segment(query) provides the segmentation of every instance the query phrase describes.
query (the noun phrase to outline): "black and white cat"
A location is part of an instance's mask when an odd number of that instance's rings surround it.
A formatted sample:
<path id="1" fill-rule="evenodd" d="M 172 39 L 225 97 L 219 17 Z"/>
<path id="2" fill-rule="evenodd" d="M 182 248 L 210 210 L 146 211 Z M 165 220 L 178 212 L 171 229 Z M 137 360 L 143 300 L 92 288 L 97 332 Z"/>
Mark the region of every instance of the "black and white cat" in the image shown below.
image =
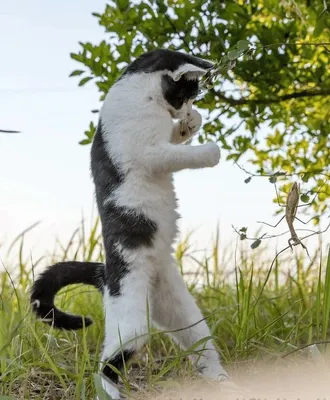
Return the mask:
<path id="1" fill-rule="evenodd" d="M 179 272 L 173 256 L 173 245 L 177 232 L 177 205 L 172 174 L 180 170 L 212 167 L 219 163 L 220 153 L 217 144 L 211 143 L 195 146 L 183 144 L 200 129 L 202 121 L 200 114 L 191 106 L 199 91 L 199 79 L 213 64 L 199 58 L 178 52 L 160 49 L 145 54 L 131 63 L 120 78 L 111 88 L 102 107 L 98 126 L 91 150 L 91 165 L 102 228 L 106 258 L 105 264 L 81 262 L 67 262 L 52 265 L 40 275 L 33 285 L 31 299 L 35 313 L 45 321 L 60 329 L 76 329 L 92 324 L 91 320 L 62 312 L 54 306 L 54 295 L 67 284 L 82 283 L 96 286 L 103 293 L 105 318 L 105 337 L 102 355 L 103 386 L 112 399 L 119 399 L 118 376 L 107 364 L 112 365 L 121 370 L 124 364 L 145 342 L 149 324 L 147 318 L 149 314 L 154 325 L 166 330 L 179 330 L 170 336 L 185 349 L 211 334 L 193 298 L 189 293 Z M 216 349 L 210 340 L 201 346 L 199 358 L 192 357 L 205 377 L 213 379 L 227 379 L 228 375 L 221 365 Z M 182 125 L 180 120 L 186 120 L 188 124 Z M 175 124 L 172 119 L 180 119 Z"/>

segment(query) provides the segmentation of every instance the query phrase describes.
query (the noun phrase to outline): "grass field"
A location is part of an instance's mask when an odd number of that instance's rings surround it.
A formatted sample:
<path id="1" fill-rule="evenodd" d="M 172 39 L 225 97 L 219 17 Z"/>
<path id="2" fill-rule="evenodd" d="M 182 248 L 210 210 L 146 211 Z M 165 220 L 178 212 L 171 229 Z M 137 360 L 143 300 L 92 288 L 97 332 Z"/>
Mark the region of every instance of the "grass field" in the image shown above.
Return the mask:
<path id="1" fill-rule="evenodd" d="M 178 265 L 208 322 L 225 364 L 235 377 L 235 373 L 242 365 L 252 373 L 259 360 L 268 365 L 302 362 L 309 363 L 326 356 L 329 336 L 330 288 L 330 254 L 322 256 L 319 250 L 312 254 L 310 260 L 297 249 L 292 253 L 288 251 L 272 263 L 272 259 L 264 262 L 263 249 L 249 250 L 245 242 L 239 242 L 235 254 L 226 253 L 220 246 L 218 238 L 211 245 L 207 256 L 190 248 L 189 239 L 178 244 L 176 253 Z M 93 317 L 94 324 L 86 330 L 75 332 L 59 332 L 35 319 L 30 310 L 28 297 L 35 270 L 41 263 L 75 259 L 101 261 L 104 256 L 97 222 L 88 233 L 83 225 L 75 232 L 67 245 L 57 244 L 56 250 L 45 259 L 37 260 L 32 267 L 30 260 L 23 257 L 24 238 L 28 231 L 17 238 L 2 261 L 7 271 L 0 273 L 1 304 L 0 309 L 0 399 L 95 399 L 95 382 L 97 388 L 98 378 L 97 372 L 98 358 L 103 338 L 103 316 L 101 298 L 94 288 L 70 286 L 61 292 L 56 302 L 63 309 Z M 155 393 L 182 380 L 196 375 L 184 356 L 195 350 L 180 351 L 163 333 L 151 330 L 146 344 L 141 353 L 126 370 L 122 377 L 124 389 L 134 396 L 137 390 Z M 317 342 L 315 346 L 303 347 Z"/>

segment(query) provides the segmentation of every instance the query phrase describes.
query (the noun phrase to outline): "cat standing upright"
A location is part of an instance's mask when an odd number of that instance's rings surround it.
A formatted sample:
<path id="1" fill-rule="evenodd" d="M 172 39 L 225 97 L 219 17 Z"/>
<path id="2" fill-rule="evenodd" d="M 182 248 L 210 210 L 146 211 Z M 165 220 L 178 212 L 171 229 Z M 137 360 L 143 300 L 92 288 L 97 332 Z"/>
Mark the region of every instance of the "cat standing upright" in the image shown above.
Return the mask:
<path id="1" fill-rule="evenodd" d="M 118 376 L 108 364 L 121 370 L 125 364 L 146 341 L 150 316 L 153 324 L 163 329 L 175 331 L 170 335 L 182 348 L 187 348 L 203 338 L 210 336 L 210 332 L 197 305 L 187 289 L 173 257 L 173 245 L 177 232 L 177 204 L 172 174 L 180 170 L 212 167 L 219 163 L 220 153 L 217 144 L 211 143 L 195 146 L 182 144 L 199 130 L 202 121 L 199 113 L 192 109 L 192 104 L 199 91 L 199 78 L 209 70 L 213 64 L 200 58 L 174 51 L 159 49 L 145 54 L 132 62 L 111 88 L 105 99 L 91 150 L 91 165 L 99 214 L 101 219 L 106 259 L 104 263 L 69 262 L 52 265 L 42 273 L 33 285 L 31 299 L 35 313 L 49 323 L 61 329 L 78 329 L 91 323 L 89 319 L 64 313 L 54 306 L 54 296 L 60 288 L 73 283 L 84 283 L 96 286 L 103 294 L 105 318 L 105 336 L 101 358 L 102 362 L 103 387 L 113 399 L 119 399 Z M 204 376 L 213 379 L 224 379 L 228 377 L 220 362 L 219 355 L 210 339 L 206 344 L 201 345 L 199 357 L 191 356 Z M 180 124 L 182 119 L 187 119 L 187 125 Z M 175 124 L 172 119 L 180 119 Z"/>

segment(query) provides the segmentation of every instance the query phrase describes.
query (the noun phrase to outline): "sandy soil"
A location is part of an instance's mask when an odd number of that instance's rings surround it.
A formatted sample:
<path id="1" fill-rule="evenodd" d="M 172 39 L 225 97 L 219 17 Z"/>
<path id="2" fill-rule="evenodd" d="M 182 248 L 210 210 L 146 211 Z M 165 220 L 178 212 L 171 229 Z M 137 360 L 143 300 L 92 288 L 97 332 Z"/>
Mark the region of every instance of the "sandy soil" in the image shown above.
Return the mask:
<path id="1" fill-rule="evenodd" d="M 271 365 L 261 365 L 255 366 L 254 371 L 246 371 L 243 367 L 231 374 L 237 386 L 236 389 L 230 385 L 212 382 L 198 381 L 183 382 L 179 387 L 164 390 L 161 394 L 145 394 L 140 397 L 146 400 L 330 400 L 330 362 L 323 361 L 318 363 L 298 364 L 290 364 L 283 366 Z"/>

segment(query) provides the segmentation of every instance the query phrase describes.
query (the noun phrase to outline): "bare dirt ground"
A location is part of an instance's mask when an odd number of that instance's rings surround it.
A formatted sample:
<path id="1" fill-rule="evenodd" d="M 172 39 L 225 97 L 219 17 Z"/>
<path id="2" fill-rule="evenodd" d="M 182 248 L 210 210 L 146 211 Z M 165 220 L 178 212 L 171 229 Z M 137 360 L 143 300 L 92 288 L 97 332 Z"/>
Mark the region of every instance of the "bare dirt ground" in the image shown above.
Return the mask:
<path id="1" fill-rule="evenodd" d="M 330 400 L 330 362 L 323 362 L 303 364 L 296 364 L 281 366 L 274 365 L 272 366 L 259 364 L 253 371 L 247 371 L 242 368 L 232 373 L 237 389 L 225 384 L 196 381 L 183 382 L 179 387 L 164 390 L 161 394 L 147 394 L 141 395 L 141 399 L 148 400 Z"/>

